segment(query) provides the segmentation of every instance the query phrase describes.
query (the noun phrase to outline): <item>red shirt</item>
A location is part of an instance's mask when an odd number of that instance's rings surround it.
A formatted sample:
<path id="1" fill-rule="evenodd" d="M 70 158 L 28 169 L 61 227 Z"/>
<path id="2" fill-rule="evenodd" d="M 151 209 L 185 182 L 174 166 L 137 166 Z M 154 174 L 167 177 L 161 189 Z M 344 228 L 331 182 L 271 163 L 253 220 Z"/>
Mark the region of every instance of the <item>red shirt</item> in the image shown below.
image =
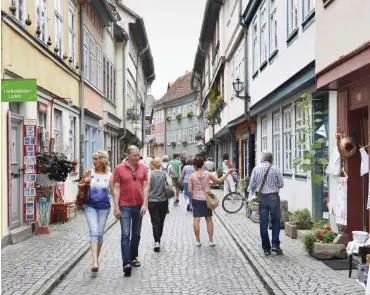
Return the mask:
<path id="1" fill-rule="evenodd" d="M 134 170 L 136 177 L 136 182 L 134 179 L 133 174 L 133 170 L 128 165 L 126 161 L 116 166 L 113 176 L 113 183 L 120 183 L 120 193 L 119 206 L 139 206 L 143 205 L 144 199 L 144 192 L 143 185 L 145 181 L 148 181 L 148 170 L 144 164 L 138 163 Z"/>

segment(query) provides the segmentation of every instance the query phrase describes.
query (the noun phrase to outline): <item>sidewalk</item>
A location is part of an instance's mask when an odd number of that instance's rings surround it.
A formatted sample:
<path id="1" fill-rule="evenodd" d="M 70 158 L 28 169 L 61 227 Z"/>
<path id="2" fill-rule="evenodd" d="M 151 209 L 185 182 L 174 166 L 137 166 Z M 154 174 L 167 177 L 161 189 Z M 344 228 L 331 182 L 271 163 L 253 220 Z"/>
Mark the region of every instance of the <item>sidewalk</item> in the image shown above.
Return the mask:
<path id="1" fill-rule="evenodd" d="M 2 249 L 1 258 L 1 287 L 2 294 L 43 294 L 49 291 L 53 285 L 59 281 L 89 250 L 89 232 L 83 211 L 78 211 L 77 217 L 64 224 L 61 223 L 49 225 L 53 232 L 49 235 L 33 235 L 30 239 L 14 245 L 10 245 Z M 113 226 L 117 220 L 116 220 L 111 212 L 106 225 L 106 230 Z"/>
<path id="2" fill-rule="evenodd" d="M 229 214 L 224 211 L 221 206 L 216 211 L 216 215 L 226 227 L 258 275 L 268 286 L 272 294 L 365 294 L 365 289 L 356 282 L 356 270 L 353 271 L 352 278 L 348 278 L 348 270 L 342 271 L 335 271 L 328 267 L 323 263 L 313 258 L 303 249 L 303 245 L 300 241 L 291 239 L 285 235 L 284 229 L 280 232 L 281 246 L 285 254 L 281 256 L 272 255 L 268 257 L 264 256 L 261 246 L 259 231 L 259 224 L 253 222 L 245 216 L 245 208 L 235 214 Z M 213 190 L 221 202 L 224 194 L 218 190 Z"/>

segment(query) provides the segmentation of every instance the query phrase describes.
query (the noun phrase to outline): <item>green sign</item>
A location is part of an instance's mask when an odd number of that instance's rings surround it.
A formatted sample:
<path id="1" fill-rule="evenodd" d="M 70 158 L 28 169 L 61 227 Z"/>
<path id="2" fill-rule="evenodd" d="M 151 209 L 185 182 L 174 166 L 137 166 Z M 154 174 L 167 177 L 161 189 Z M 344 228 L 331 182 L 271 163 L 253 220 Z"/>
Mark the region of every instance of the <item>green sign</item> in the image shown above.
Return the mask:
<path id="1" fill-rule="evenodd" d="M 18 80 L 14 79 L 7 79 L 1 81 L 1 102 L 24 102 L 37 101 L 37 84 L 35 79 L 22 79 Z"/>

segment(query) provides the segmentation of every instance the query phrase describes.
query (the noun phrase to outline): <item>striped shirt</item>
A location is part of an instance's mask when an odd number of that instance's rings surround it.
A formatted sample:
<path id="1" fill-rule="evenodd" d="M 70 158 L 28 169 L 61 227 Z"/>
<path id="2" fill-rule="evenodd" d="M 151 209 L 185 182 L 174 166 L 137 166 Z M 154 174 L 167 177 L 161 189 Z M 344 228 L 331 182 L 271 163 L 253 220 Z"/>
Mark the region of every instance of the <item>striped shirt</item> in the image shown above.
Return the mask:
<path id="1" fill-rule="evenodd" d="M 263 188 L 262 194 L 278 193 L 279 191 L 284 185 L 283 177 L 281 172 L 278 167 L 272 165 L 267 178 L 265 184 Z M 248 189 L 249 195 L 252 196 L 257 192 L 258 192 L 262 184 L 265 175 L 270 164 L 271 163 L 267 162 L 262 162 L 260 166 L 255 167 L 252 172 Z"/>

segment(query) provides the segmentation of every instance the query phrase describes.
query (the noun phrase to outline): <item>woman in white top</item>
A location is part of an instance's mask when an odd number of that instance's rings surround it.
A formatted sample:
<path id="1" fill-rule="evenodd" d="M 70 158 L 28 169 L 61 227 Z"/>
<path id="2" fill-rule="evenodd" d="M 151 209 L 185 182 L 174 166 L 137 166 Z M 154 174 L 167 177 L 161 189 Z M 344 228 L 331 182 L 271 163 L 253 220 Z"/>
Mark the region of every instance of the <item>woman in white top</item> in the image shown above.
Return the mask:
<path id="1" fill-rule="evenodd" d="M 226 178 L 224 182 L 224 196 L 225 196 L 231 192 L 235 191 L 235 184 L 231 175 L 229 174 Z M 223 156 L 223 164 L 222 162 L 223 168 L 223 173 L 224 175 L 227 174 L 230 169 L 232 169 L 232 166 L 229 160 L 229 155 L 228 153 L 224 153 Z"/>

